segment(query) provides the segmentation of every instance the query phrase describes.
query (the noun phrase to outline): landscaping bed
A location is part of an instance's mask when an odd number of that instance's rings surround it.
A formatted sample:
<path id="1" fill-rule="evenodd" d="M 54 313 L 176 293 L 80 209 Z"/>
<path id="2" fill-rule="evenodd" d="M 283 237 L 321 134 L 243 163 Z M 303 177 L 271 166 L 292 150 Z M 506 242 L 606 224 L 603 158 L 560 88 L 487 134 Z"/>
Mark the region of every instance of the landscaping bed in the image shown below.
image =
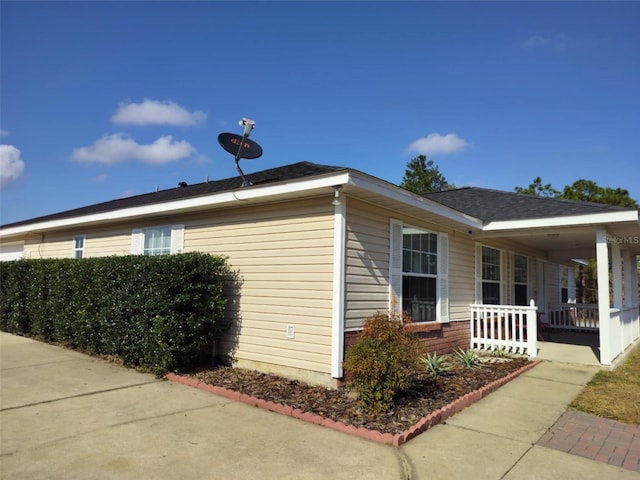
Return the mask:
<path id="1" fill-rule="evenodd" d="M 284 405 L 350 426 L 395 435 L 407 431 L 425 416 L 444 408 L 466 395 L 512 374 L 531 364 L 529 359 L 520 357 L 510 358 L 483 357 L 479 368 L 469 368 L 462 365 L 456 365 L 446 372 L 436 377 L 429 375 L 426 370 L 413 376 L 410 387 L 397 394 L 392 410 L 383 415 L 371 415 L 364 412 L 361 408 L 354 393 L 345 388 L 331 389 L 316 386 L 270 374 L 236 368 L 223 367 L 215 368 L 203 368 L 185 375 L 198 382 L 223 388 L 276 404 Z"/>

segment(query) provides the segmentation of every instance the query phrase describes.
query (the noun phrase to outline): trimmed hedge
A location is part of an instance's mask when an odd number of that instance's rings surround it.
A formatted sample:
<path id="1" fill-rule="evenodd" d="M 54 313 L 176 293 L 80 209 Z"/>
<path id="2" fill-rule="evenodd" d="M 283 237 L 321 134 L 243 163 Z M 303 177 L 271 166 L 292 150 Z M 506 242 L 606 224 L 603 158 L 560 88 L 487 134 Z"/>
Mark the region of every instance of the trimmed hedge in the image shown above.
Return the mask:
<path id="1" fill-rule="evenodd" d="M 224 313 L 226 301 L 222 291 L 230 272 L 225 257 L 196 253 L 176 255 L 150 256 L 121 256 L 75 259 L 27 259 L 0 263 L 0 329 L 8 332 L 35 336 L 45 340 L 58 342 L 94 353 L 120 356 L 127 365 L 141 366 L 162 377 L 168 371 L 192 366 L 201 352 L 225 328 Z"/>

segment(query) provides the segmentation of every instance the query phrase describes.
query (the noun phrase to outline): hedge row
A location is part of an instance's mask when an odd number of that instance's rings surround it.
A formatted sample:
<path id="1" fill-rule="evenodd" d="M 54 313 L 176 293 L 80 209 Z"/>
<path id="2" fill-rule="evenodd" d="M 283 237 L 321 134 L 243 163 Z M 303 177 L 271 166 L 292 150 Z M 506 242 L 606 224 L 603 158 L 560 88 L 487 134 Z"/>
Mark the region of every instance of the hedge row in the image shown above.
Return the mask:
<path id="1" fill-rule="evenodd" d="M 34 336 L 96 353 L 119 356 L 126 364 L 145 367 L 160 376 L 171 370 L 190 367 L 201 352 L 223 329 L 225 303 L 223 289 L 229 270 L 226 258 L 198 253 L 152 256 L 121 256 L 75 259 L 28 259 L 0 263 L 0 329 L 9 332 Z"/>

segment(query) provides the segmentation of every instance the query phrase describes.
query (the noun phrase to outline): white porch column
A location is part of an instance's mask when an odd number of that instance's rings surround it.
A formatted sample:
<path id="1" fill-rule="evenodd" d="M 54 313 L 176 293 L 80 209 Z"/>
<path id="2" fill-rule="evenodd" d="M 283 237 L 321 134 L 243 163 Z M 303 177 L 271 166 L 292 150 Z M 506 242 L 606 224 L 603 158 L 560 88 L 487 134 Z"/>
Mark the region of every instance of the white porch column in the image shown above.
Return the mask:
<path id="1" fill-rule="evenodd" d="M 608 267 L 609 263 L 608 254 L 607 233 L 605 229 L 596 231 L 596 250 L 597 272 L 598 307 L 599 323 L 600 361 L 604 365 L 611 365 L 613 358 L 611 346 L 611 331 L 609 289 L 609 271 Z"/>

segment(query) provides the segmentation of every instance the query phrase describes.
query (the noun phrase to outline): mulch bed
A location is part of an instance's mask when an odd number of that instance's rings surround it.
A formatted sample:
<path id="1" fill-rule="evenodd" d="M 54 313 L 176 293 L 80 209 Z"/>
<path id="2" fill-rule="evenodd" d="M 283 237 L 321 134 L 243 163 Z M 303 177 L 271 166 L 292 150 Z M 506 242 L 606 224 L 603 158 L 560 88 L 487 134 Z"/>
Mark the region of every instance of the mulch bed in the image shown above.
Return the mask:
<path id="1" fill-rule="evenodd" d="M 359 406 L 354 394 L 345 388 L 332 389 L 309 385 L 302 382 L 264 373 L 236 368 L 223 367 L 198 370 L 187 375 L 203 383 L 221 387 L 267 401 L 284 405 L 352 426 L 392 434 L 399 434 L 411 427 L 420 419 L 448 405 L 457 399 L 521 369 L 531 363 L 528 358 L 487 358 L 480 368 L 465 368 L 458 365 L 441 377 L 433 378 L 425 373 L 416 376 L 410 388 L 400 394 L 392 411 L 383 416 L 374 416 L 366 414 Z"/>

